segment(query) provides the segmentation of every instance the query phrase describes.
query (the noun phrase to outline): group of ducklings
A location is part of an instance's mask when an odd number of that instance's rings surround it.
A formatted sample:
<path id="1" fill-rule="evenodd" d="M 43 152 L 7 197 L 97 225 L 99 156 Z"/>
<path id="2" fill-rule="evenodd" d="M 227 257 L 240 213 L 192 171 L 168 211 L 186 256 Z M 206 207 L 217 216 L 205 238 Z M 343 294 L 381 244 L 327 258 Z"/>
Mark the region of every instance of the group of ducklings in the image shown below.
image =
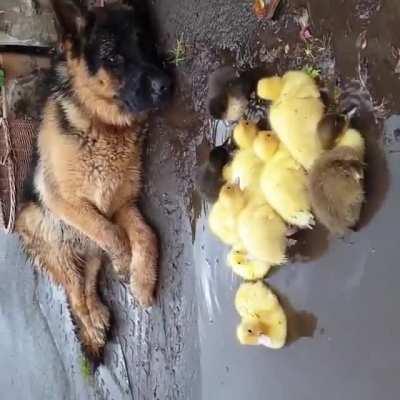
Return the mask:
<path id="1" fill-rule="evenodd" d="M 285 345 L 287 329 L 286 316 L 276 296 L 262 281 L 272 266 L 278 266 L 287 262 L 286 250 L 293 240 L 289 237 L 298 229 L 312 229 L 317 220 L 335 234 L 342 235 L 358 222 L 364 197 L 363 185 L 365 142 L 359 131 L 350 128 L 348 119 L 339 115 L 326 114 L 316 81 L 303 71 L 291 71 L 280 77 L 276 76 L 260 79 L 257 85 L 257 97 L 271 102 L 268 113 L 271 131 L 259 130 L 255 123 L 243 119 L 233 129 L 234 152 L 219 167 L 221 175 L 217 196 L 209 215 L 209 225 L 212 232 L 222 241 L 232 247 L 226 261 L 234 272 L 247 281 L 240 286 L 235 299 L 235 306 L 242 320 L 237 329 L 237 335 L 240 343 L 253 345 L 260 344 L 272 348 L 280 348 Z"/>

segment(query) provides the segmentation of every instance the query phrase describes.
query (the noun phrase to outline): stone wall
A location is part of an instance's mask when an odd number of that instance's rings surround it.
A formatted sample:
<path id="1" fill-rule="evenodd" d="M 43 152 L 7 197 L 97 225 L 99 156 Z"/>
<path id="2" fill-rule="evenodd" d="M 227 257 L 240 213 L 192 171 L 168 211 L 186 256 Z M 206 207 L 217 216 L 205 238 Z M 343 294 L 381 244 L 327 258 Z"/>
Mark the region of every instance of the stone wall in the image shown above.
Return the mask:
<path id="1" fill-rule="evenodd" d="M 23 45 L 46 46 L 54 44 L 56 40 L 56 33 L 54 19 L 49 0 L 1 0 L 0 25 L 0 45 Z"/>

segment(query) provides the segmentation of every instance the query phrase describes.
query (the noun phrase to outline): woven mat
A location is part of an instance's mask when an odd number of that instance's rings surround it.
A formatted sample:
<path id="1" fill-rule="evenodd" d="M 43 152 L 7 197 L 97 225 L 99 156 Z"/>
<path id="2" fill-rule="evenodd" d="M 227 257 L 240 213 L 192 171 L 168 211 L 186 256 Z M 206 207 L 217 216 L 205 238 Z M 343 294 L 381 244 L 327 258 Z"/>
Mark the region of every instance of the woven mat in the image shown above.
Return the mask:
<path id="1" fill-rule="evenodd" d="M 16 120 L 8 122 L 4 119 L 0 125 L 0 225 L 8 234 L 13 231 L 17 207 L 21 199 L 23 192 L 23 185 L 26 178 L 30 171 L 32 156 L 34 147 L 35 138 L 37 134 L 38 123 L 31 120 Z"/>

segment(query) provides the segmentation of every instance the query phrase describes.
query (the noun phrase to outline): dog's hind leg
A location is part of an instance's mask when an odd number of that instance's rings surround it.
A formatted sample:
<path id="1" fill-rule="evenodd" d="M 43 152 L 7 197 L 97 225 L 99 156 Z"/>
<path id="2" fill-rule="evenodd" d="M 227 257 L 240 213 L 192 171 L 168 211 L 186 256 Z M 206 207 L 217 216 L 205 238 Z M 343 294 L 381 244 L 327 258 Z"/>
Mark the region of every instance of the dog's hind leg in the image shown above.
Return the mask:
<path id="1" fill-rule="evenodd" d="M 117 211 L 115 218 L 116 223 L 126 231 L 130 242 L 132 254 L 132 260 L 130 268 L 131 277 L 130 282 L 133 293 L 143 306 L 151 306 L 154 301 L 154 294 L 157 277 L 157 269 L 159 254 L 157 237 L 153 231 L 145 221 L 139 210 L 134 206 L 129 205 L 124 207 Z"/>
<path id="2" fill-rule="evenodd" d="M 17 220 L 16 229 L 22 240 L 25 251 L 34 263 L 37 266 L 51 277 L 54 282 L 62 286 L 65 290 L 73 317 L 79 328 L 79 333 L 85 348 L 89 355 L 97 359 L 100 355 L 105 343 L 106 335 L 105 329 L 100 329 L 93 324 L 90 316 L 88 307 L 86 303 L 84 271 L 83 270 L 83 261 L 69 244 L 60 242 L 55 235 L 50 222 L 45 219 L 42 209 L 34 203 L 31 203 L 22 210 Z"/>
<path id="3" fill-rule="evenodd" d="M 97 255 L 88 259 L 88 260 L 85 266 L 85 286 L 86 302 L 93 325 L 98 329 L 107 331 L 110 324 L 110 313 L 107 307 L 102 302 L 98 294 L 98 276 L 102 262 L 101 255 Z"/>

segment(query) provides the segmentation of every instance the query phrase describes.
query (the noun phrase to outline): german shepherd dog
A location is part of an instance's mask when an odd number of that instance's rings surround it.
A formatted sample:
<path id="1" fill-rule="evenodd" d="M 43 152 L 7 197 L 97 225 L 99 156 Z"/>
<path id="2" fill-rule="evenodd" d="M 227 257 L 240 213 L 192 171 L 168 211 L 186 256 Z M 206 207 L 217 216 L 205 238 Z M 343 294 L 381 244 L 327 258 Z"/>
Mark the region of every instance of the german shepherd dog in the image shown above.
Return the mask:
<path id="1" fill-rule="evenodd" d="M 109 256 L 116 272 L 121 276 L 129 279 L 131 290 L 143 307 L 153 304 L 158 260 L 158 245 L 156 236 L 145 221 L 136 204 L 141 191 L 141 146 L 140 125 L 147 112 L 160 106 L 169 97 L 172 81 L 159 65 L 156 55 L 154 39 L 149 31 L 148 20 L 140 4 L 114 5 L 89 11 L 81 6 L 78 0 L 51 0 L 63 34 L 62 44 L 63 55 L 54 67 L 52 89 L 45 106 L 37 144 L 37 160 L 33 180 L 34 196 L 24 203 L 17 219 L 16 228 L 27 254 L 37 266 L 48 273 L 54 281 L 65 289 L 72 314 L 85 350 L 96 358 L 101 355 L 106 339 L 110 318 L 109 311 L 99 298 L 97 284 L 103 252 Z"/>

